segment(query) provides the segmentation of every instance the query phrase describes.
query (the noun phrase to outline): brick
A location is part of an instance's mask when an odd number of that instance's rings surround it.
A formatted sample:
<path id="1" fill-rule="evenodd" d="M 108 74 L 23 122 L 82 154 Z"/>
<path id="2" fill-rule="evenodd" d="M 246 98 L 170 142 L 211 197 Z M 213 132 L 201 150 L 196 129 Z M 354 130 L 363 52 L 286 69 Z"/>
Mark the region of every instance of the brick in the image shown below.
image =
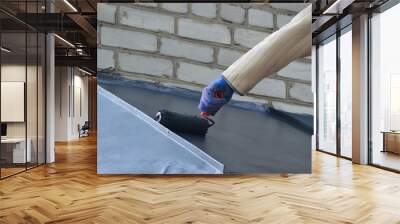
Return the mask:
<path id="1" fill-rule="evenodd" d="M 310 107 L 293 104 L 291 104 L 280 102 L 273 101 L 272 104 L 272 106 L 276 109 L 292 113 L 303 114 L 313 115 L 314 112 L 313 107 L 310 106 Z"/>
<path id="2" fill-rule="evenodd" d="M 97 20 L 111 23 L 115 23 L 115 18 L 116 6 L 107 4 L 108 3 L 100 3 L 98 4 L 97 5 Z"/>
<path id="3" fill-rule="evenodd" d="M 291 16 L 285 15 L 277 15 L 277 26 L 280 28 L 289 23 L 292 18 Z"/>
<path id="4" fill-rule="evenodd" d="M 171 61 L 164 59 L 145 56 L 125 53 L 119 53 L 118 58 L 119 66 L 121 70 L 129 72 L 145 74 L 159 76 L 172 76 L 173 70 L 173 65 Z"/>
<path id="5" fill-rule="evenodd" d="M 189 19 L 180 18 L 178 21 L 178 35 L 185 37 L 202 40 L 221 43 L 225 44 L 229 44 L 231 41 L 229 29 L 225 26 L 220 24 L 209 24 Z"/>
<path id="6" fill-rule="evenodd" d="M 187 13 L 188 11 L 188 4 L 186 3 L 163 3 L 161 6 L 162 8 L 167 10 L 170 11 L 180 13 Z"/>
<path id="7" fill-rule="evenodd" d="M 230 66 L 230 65 L 244 54 L 244 52 L 242 52 L 226 48 L 220 48 L 218 53 L 217 60 L 218 64 L 226 66 Z"/>
<path id="8" fill-rule="evenodd" d="M 155 35 L 132 31 L 113 28 L 102 26 L 100 33 L 101 44 L 109 46 L 125 48 L 134 50 L 149 51 L 153 52 L 157 50 L 157 39 Z"/>
<path id="9" fill-rule="evenodd" d="M 250 89 L 250 93 L 266 96 L 281 98 L 286 98 L 286 89 L 284 81 L 280 80 L 265 78 L 267 79 L 264 79 L 260 82 L 251 90 Z"/>
<path id="10" fill-rule="evenodd" d="M 249 9 L 248 14 L 249 24 L 251 25 L 269 28 L 273 28 L 274 26 L 273 18 L 273 14 L 267 11 L 260 10 L 256 9 Z"/>
<path id="11" fill-rule="evenodd" d="M 236 29 L 234 33 L 234 40 L 236 43 L 246 47 L 251 48 L 260 42 L 264 39 L 269 35 L 268 33 L 251 30 L 247 29 L 239 28 L 240 29 Z"/>
<path id="12" fill-rule="evenodd" d="M 152 7 L 157 7 L 158 6 L 157 3 L 132 3 L 136 5 L 134 6 Z"/>
<path id="13" fill-rule="evenodd" d="M 173 82 L 163 81 L 163 83 L 162 84 L 167 87 L 178 88 L 193 90 L 193 91 L 200 92 L 202 91 L 203 87 L 202 87 L 195 85 L 188 84 L 187 82 L 183 83 L 179 83 Z"/>
<path id="14" fill-rule="evenodd" d="M 289 3 L 291 4 L 285 3 L 271 3 L 270 5 L 274 8 L 282 10 L 280 9 L 283 9 L 288 10 L 294 12 L 299 12 L 305 8 L 310 4 L 306 3 Z"/>
<path id="15" fill-rule="evenodd" d="M 312 78 L 311 71 L 311 63 L 300 62 L 298 61 L 294 61 L 279 71 L 277 72 L 278 76 L 294 79 L 296 79 L 306 81 L 311 81 L 311 76 Z"/>
<path id="16" fill-rule="evenodd" d="M 231 5 L 226 3 L 222 3 L 221 5 L 220 14 L 221 18 L 225 20 L 237 23 L 243 23 L 245 18 L 245 10 L 242 8 L 238 6 Z"/>
<path id="17" fill-rule="evenodd" d="M 232 98 L 232 99 L 237 101 L 252 102 L 259 104 L 268 104 L 268 100 L 266 99 L 262 99 L 250 96 L 241 96 L 238 94 L 234 94 Z"/>
<path id="18" fill-rule="evenodd" d="M 210 18 L 215 18 L 216 16 L 216 3 L 192 3 L 192 13 L 196 15 L 205 17 Z"/>
<path id="19" fill-rule="evenodd" d="M 213 60 L 213 48 L 211 47 L 206 46 L 198 44 L 194 44 L 186 41 L 179 40 L 167 38 L 162 38 L 161 41 L 161 45 L 160 52 L 163 54 L 178 57 L 182 57 L 197 61 L 204 62 L 212 62 Z"/>
<path id="20" fill-rule="evenodd" d="M 182 62 L 180 62 L 177 74 L 178 79 L 189 82 L 200 84 L 207 85 L 217 78 L 221 76 L 222 70 L 218 69 L 215 69 L 204 66 L 198 65 Z"/>
<path id="21" fill-rule="evenodd" d="M 98 48 L 97 51 L 97 68 L 102 69 L 108 68 L 110 67 L 115 68 L 114 58 L 114 54 L 113 51 L 109 50 L 102 49 Z"/>
<path id="22" fill-rule="evenodd" d="M 289 93 L 291 98 L 306 102 L 313 102 L 313 95 L 311 90 L 311 86 L 309 85 L 297 83 L 294 83 L 292 87 L 290 88 Z"/>
<path id="23" fill-rule="evenodd" d="M 124 25 L 155 31 L 161 31 L 170 33 L 174 33 L 174 19 L 172 16 L 164 15 L 160 13 L 156 13 L 147 11 L 140 9 L 136 9 L 128 7 L 120 7 L 120 23 Z"/>

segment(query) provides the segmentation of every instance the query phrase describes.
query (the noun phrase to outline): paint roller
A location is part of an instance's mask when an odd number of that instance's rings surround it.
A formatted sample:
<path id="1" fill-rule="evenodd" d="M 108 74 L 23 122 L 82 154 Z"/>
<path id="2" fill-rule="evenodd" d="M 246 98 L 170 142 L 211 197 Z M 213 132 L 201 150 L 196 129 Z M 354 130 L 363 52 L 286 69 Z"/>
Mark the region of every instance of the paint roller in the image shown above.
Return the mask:
<path id="1" fill-rule="evenodd" d="M 157 112 L 154 119 L 165 127 L 174 132 L 185 133 L 199 135 L 205 135 L 207 132 L 209 127 L 213 126 L 215 122 L 209 118 L 191 115 L 181 114 L 163 109 Z"/>

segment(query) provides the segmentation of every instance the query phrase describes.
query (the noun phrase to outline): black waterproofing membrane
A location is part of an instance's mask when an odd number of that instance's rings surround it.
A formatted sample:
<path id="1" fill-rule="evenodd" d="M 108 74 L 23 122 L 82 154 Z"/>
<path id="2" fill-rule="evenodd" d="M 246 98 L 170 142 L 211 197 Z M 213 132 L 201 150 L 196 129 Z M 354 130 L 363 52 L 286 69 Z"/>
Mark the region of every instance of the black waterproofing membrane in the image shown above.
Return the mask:
<path id="1" fill-rule="evenodd" d="M 214 118 L 215 125 L 210 128 L 205 136 L 176 133 L 197 147 L 216 160 L 224 165 L 224 173 L 311 173 L 311 149 L 312 117 L 308 115 L 294 114 L 269 109 L 263 105 L 253 103 L 232 101 L 231 103 L 223 107 Z M 197 115 L 199 112 L 197 108 L 200 96 L 199 92 L 173 87 L 167 87 L 161 84 L 149 82 L 123 79 L 119 74 L 98 74 L 98 85 L 151 117 L 155 115 L 159 110 L 163 109 L 184 114 Z M 123 133 L 118 133 L 118 130 L 106 130 L 112 133 L 121 135 L 121 138 L 126 138 Z M 102 119 L 118 119 L 118 117 L 112 117 Z M 162 154 L 154 156 L 162 157 Z"/>

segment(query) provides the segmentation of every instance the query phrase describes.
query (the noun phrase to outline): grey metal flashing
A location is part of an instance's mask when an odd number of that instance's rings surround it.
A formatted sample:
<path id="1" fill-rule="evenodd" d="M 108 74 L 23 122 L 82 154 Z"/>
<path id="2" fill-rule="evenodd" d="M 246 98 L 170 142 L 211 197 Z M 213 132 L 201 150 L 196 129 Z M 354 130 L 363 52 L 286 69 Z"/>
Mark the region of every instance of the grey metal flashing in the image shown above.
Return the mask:
<path id="1" fill-rule="evenodd" d="M 98 140 L 97 144 L 98 156 L 98 173 L 101 174 L 223 174 L 224 165 L 181 137 L 170 131 L 139 110 L 98 85 Z"/>

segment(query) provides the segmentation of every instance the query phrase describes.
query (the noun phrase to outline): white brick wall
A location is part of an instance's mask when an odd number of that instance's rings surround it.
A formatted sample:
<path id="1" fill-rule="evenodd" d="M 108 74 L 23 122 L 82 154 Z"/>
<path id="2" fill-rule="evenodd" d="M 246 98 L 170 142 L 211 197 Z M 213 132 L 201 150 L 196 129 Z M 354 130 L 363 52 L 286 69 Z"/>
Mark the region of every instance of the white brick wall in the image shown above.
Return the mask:
<path id="1" fill-rule="evenodd" d="M 218 53 L 218 57 L 217 60 L 218 64 L 228 67 L 229 66 L 241 56 L 246 52 L 241 52 L 239 51 L 226 48 L 220 48 Z"/>
<path id="2" fill-rule="evenodd" d="M 210 24 L 190 19 L 178 18 L 178 35 L 185 37 L 188 37 L 194 39 L 209 41 L 227 44 L 231 42 L 229 29 L 225 26 L 220 24 Z"/>
<path id="3" fill-rule="evenodd" d="M 279 71 L 277 72 L 278 76 L 294 79 L 297 79 L 305 81 L 310 81 L 311 83 L 311 74 L 310 76 L 311 68 L 311 63 L 302 62 L 296 61 L 294 61 L 287 66 Z"/>
<path id="4" fill-rule="evenodd" d="M 277 26 L 280 28 L 287 24 L 288 23 L 289 23 L 292 18 L 292 16 L 284 15 L 277 15 Z"/>
<path id="5" fill-rule="evenodd" d="M 248 13 L 249 23 L 251 25 L 269 28 L 273 28 L 274 27 L 273 18 L 273 14 L 267 11 L 265 11 L 257 9 L 249 9 Z"/>
<path id="6" fill-rule="evenodd" d="M 98 38 L 98 69 L 114 67 L 118 72 L 122 72 L 133 79 L 164 80 L 166 84 L 177 83 L 190 89 L 199 90 L 220 76 L 222 72 L 249 49 L 258 43 L 280 26 L 288 22 L 296 13 L 292 7 L 286 7 L 267 6 L 263 3 L 150 3 L 118 4 L 99 3 Z M 273 76 L 263 80 L 243 98 L 235 94 L 235 99 L 257 102 L 269 102 L 278 109 L 311 114 L 312 110 L 311 79 L 311 64 L 309 59 L 300 59 L 293 62 Z"/>
<path id="7" fill-rule="evenodd" d="M 121 24 L 140 28 L 147 29 L 155 31 L 162 31 L 172 33 L 174 32 L 174 17 L 167 15 L 147 11 L 128 7 L 120 7 L 120 22 Z"/>
<path id="8" fill-rule="evenodd" d="M 186 3 L 163 3 L 162 2 L 161 7 L 165 9 L 173 12 L 184 13 L 188 12 L 188 4 Z"/>
<path id="9" fill-rule="evenodd" d="M 311 90 L 311 86 L 309 85 L 298 83 L 294 83 L 289 92 L 290 93 L 290 97 L 301 101 L 308 102 L 313 102 L 313 94 Z"/>
<path id="10" fill-rule="evenodd" d="M 273 97 L 280 98 L 286 98 L 286 91 L 285 82 L 281 80 L 272 79 L 268 78 L 265 78 L 254 87 L 250 92 L 251 93 Z"/>
<path id="11" fill-rule="evenodd" d="M 198 84 L 208 85 L 211 82 L 217 78 L 221 76 L 222 70 L 218 69 L 209 68 L 209 67 L 192 64 L 183 62 L 182 62 L 180 63 L 179 64 L 179 69 L 178 67 L 177 77 L 182 80 Z"/>
<path id="12" fill-rule="evenodd" d="M 195 15 L 201 16 L 209 18 L 215 18 L 216 16 L 216 3 L 192 3 L 192 13 Z"/>
<path id="13" fill-rule="evenodd" d="M 117 47 L 125 48 L 135 50 L 148 51 L 152 52 L 157 50 L 157 39 L 155 35 L 139 32 L 108 27 L 100 27 L 100 40 L 102 45 Z"/>
<path id="14" fill-rule="evenodd" d="M 113 68 L 115 67 L 114 60 L 114 52 L 109 50 L 99 49 L 97 51 L 97 67 L 101 69 L 112 67 Z"/>
<path id="15" fill-rule="evenodd" d="M 164 38 L 161 38 L 161 46 L 160 50 L 161 54 L 163 54 L 178 57 L 182 57 L 194 60 L 208 63 L 213 61 L 213 48 L 208 46 L 198 44 L 194 44 L 189 42 L 175 39 L 166 38 L 162 37 Z"/>
<path id="16" fill-rule="evenodd" d="M 114 55 L 113 51 L 109 50 L 102 49 L 98 49 L 97 54 L 97 67 L 101 69 L 109 68 L 110 67 L 115 68 Z"/>
<path id="17" fill-rule="evenodd" d="M 242 8 L 241 7 L 228 4 L 221 4 L 220 15 L 222 19 L 233 22 L 240 23 L 244 22 L 245 16 L 245 10 Z"/>
<path id="18" fill-rule="evenodd" d="M 111 23 L 115 23 L 115 18 L 116 6 L 112 5 L 104 4 L 98 4 L 97 6 L 98 18 L 97 16 L 98 21 L 102 21 Z"/>
<path id="19" fill-rule="evenodd" d="M 235 43 L 239 44 L 245 47 L 251 48 L 264 39 L 269 35 L 268 33 L 256 31 L 248 29 L 239 28 L 235 30 L 234 35 L 234 39 Z"/>
<path id="20" fill-rule="evenodd" d="M 135 3 L 136 6 L 149 7 L 156 7 L 159 5 L 156 3 Z"/>
<path id="21" fill-rule="evenodd" d="M 274 8 L 281 10 L 288 10 L 294 12 L 299 12 L 308 6 L 310 4 L 296 3 L 289 3 L 291 4 L 283 3 L 273 3 L 270 5 Z"/>
<path id="22" fill-rule="evenodd" d="M 163 76 L 163 75 L 172 76 L 173 70 L 173 65 L 171 61 L 164 59 L 158 58 L 139 55 L 133 54 L 123 53 L 119 53 L 118 56 L 119 68 L 124 71 L 136 73 L 146 74 L 150 75 Z"/>

